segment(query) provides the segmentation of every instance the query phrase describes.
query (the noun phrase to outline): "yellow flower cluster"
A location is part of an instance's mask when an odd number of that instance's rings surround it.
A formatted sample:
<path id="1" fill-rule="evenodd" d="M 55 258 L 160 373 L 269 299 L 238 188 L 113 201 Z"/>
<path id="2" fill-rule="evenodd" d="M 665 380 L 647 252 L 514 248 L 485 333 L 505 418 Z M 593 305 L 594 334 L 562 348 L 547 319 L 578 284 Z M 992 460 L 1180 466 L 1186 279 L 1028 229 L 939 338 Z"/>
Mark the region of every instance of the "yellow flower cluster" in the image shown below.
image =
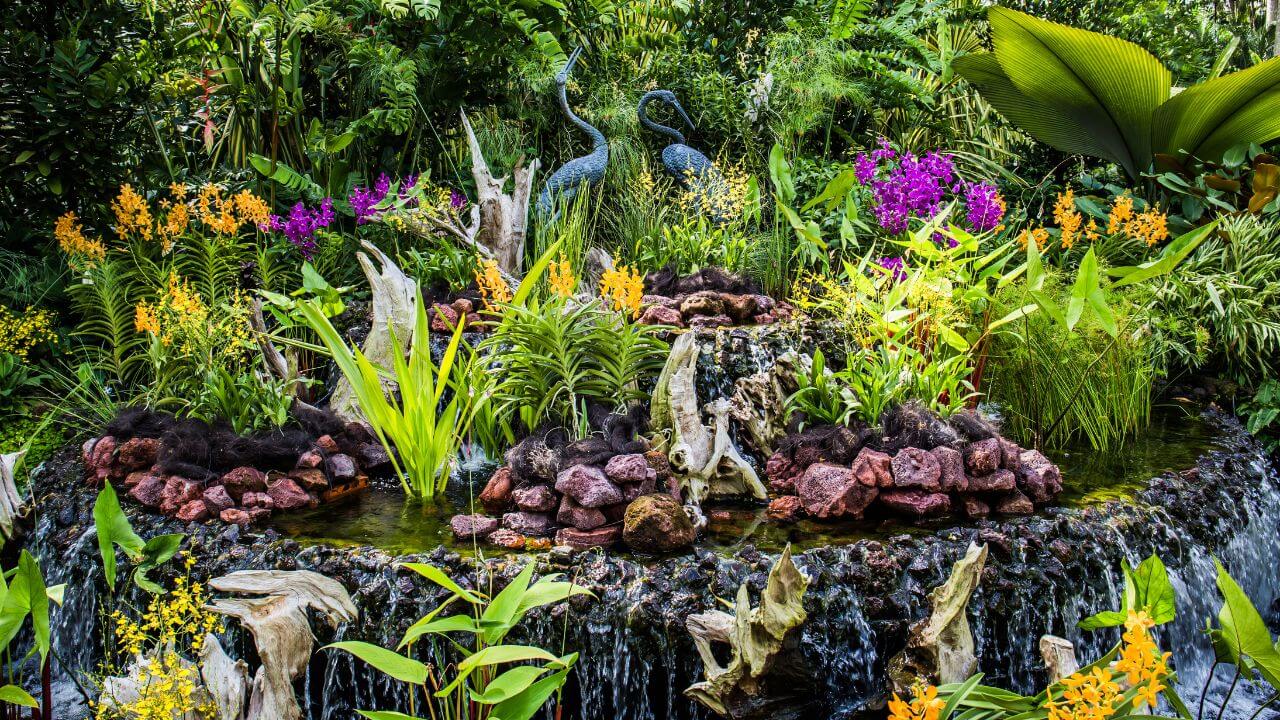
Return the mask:
<path id="1" fill-rule="evenodd" d="M 83 228 L 74 212 L 67 212 L 55 221 L 54 236 L 63 252 L 75 259 L 82 258 L 91 263 L 105 258 L 105 246 L 100 239 L 89 239 L 83 233 Z"/>
<path id="2" fill-rule="evenodd" d="M 1145 611 L 1130 611 L 1125 623 L 1126 630 L 1122 638 L 1124 644 L 1115 666 L 1115 671 L 1125 674 L 1129 684 L 1139 690 L 1133 702 L 1135 708 L 1141 708 L 1146 705 L 1154 709 L 1158 701 L 1158 694 L 1165 689 L 1162 681 L 1168 674 L 1167 662 L 1172 654 L 1160 652 L 1149 632 L 1154 623 Z"/>
<path id="3" fill-rule="evenodd" d="M 725 168 L 724 174 L 718 177 L 714 176 L 712 171 L 706 175 L 700 176 L 691 168 L 685 171 L 687 189 L 681 194 L 680 203 L 688 213 L 700 213 L 729 222 L 741 220 L 746 210 L 751 187 L 750 177 L 741 166 L 730 166 Z"/>
<path id="4" fill-rule="evenodd" d="M 1045 250 L 1049 240 L 1049 232 L 1044 228 L 1026 228 L 1017 236 L 1017 240 L 1021 248 L 1025 250 L 1031 242 L 1035 242 L 1038 249 Z"/>
<path id="5" fill-rule="evenodd" d="M 1078 672 L 1062 680 L 1064 689 L 1061 701 L 1047 700 L 1044 707 L 1048 710 L 1048 720 L 1107 720 L 1115 711 L 1120 695 L 1119 685 L 1113 680 L 1111 673 L 1100 667 L 1094 667 L 1089 673 Z"/>
<path id="6" fill-rule="evenodd" d="M 261 229 L 269 223 L 270 215 L 270 208 L 266 201 L 244 189 L 233 196 L 224 196 L 224 187 L 211 183 L 203 186 L 196 198 L 196 208 L 203 224 L 210 229 L 219 234 L 229 235 L 237 233 L 243 225 L 250 224 Z"/>
<path id="7" fill-rule="evenodd" d="M 567 298 L 573 295 L 577 282 L 570 264 L 562 253 L 558 262 L 552 262 L 549 266 L 549 283 L 553 292 L 562 297 Z"/>
<path id="8" fill-rule="evenodd" d="M 902 700 L 896 692 L 889 704 L 890 715 L 887 720 L 937 720 L 941 711 L 945 705 L 945 701 L 937 697 L 937 688 L 931 685 L 917 684 L 912 689 L 912 697 L 909 702 Z"/>
<path id="9" fill-rule="evenodd" d="M 135 620 L 119 609 L 112 613 L 114 632 L 122 655 L 127 658 L 143 654 L 151 649 L 168 647 L 179 648 L 189 647 L 196 654 L 202 648 L 206 634 L 222 632 L 223 628 L 222 616 L 207 609 L 208 595 L 202 583 L 190 581 L 189 574 L 176 578 L 174 589 L 166 594 L 153 596 L 141 617 Z M 194 563 L 194 558 L 189 556 L 186 564 L 188 572 Z"/>
<path id="10" fill-rule="evenodd" d="M 53 325 L 54 314 L 47 310 L 29 307 L 20 315 L 15 315 L 7 307 L 0 305 L 0 353 L 12 354 L 25 362 L 31 349 L 54 338 Z"/>
<path id="11" fill-rule="evenodd" d="M 1134 211 L 1133 197 L 1126 195 L 1115 200 L 1108 218 L 1108 234 L 1122 233 L 1149 246 L 1153 246 L 1163 241 L 1169 237 L 1167 226 L 1167 215 L 1154 208 L 1140 213 Z"/>
<path id="12" fill-rule="evenodd" d="M 152 235 L 152 218 L 148 202 L 128 184 L 124 184 L 120 188 L 117 198 L 110 204 L 116 218 L 116 233 L 122 239 L 126 239 L 132 234 L 136 234 L 144 239 L 150 239 Z"/>
<path id="13" fill-rule="evenodd" d="M 628 316 L 634 319 L 639 317 L 644 291 L 644 278 L 639 272 L 629 268 L 625 265 L 621 265 L 614 269 L 606 270 L 603 274 L 600 284 L 600 291 L 602 296 L 615 311 L 626 312 Z"/>
<path id="14" fill-rule="evenodd" d="M 252 347 L 252 339 L 248 319 L 251 312 L 249 300 L 238 290 L 231 302 L 222 307 L 221 311 L 215 312 L 185 278 L 170 272 L 164 291 L 155 303 L 141 302 L 135 307 L 135 331 L 155 334 L 164 346 L 173 348 L 182 356 L 211 356 L 219 352 L 230 357 L 235 356 Z"/>
<path id="15" fill-rule="evenodd" d="M 511 298 L 511 292 L 500 271 L 495 259 L 486 259 L 480 263 L 480 267 L 475 272 L 475 279 L 487 308 L 495 309 L 496 304 L 509 302 Z"/>
<path id="16" fill-rule="evenodd" d="M 1061 244 L 1063 249 L 1070 249 L 1079 238 L 1084 217 L 1076 210 L 1073 190 L 1069 189 L 1058 195 L 1053 214 L 1054 219 L 1061 231 Z"/>
<path id="17" fill-rule="evenodd" d="M 199 676 L 195 667 L 173 651 L 163 651 L 159 659 L 146 659 L 141 662 L 133 679 L 137 681 L 137 696 L 127 702 L 118 704 L 110 700 L 98 704 L 94 720 L 171 720 L 193 716 L 205 720 L 216 718 L 217 708 L 210 695 L 199 682 Z"/>

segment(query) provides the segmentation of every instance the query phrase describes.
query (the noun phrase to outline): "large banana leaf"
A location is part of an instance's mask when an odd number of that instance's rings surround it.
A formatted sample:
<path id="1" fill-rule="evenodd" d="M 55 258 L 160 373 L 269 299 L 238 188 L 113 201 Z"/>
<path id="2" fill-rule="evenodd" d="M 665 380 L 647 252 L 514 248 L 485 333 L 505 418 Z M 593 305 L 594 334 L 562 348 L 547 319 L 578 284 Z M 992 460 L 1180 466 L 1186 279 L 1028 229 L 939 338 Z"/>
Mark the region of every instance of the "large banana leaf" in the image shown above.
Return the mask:
<path id="1" fill-rule="evenodd" d="M 1273 58 L 1250 68 L 1217 78 L 1183 90 L 1156 110 L 1154 117 L 1154 151 L 1173 155 L 1184 152 L 1203 160 L 1217 160 L 1232 146 L 1244 143 L 1265 143 L 1280 136 L 1280 58 Z"/>

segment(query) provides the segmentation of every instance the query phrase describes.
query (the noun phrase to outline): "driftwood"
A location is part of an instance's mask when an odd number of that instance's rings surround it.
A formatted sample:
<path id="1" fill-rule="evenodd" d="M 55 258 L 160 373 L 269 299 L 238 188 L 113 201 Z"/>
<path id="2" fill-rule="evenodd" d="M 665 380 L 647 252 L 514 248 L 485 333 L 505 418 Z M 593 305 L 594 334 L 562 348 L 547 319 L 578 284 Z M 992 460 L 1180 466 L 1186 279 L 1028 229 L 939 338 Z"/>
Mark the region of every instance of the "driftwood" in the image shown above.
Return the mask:
<path id="1" fill-rule="evenodd" d="M 1078 671 L 1079 667 L 1074 646 L 1070 641 L 1060 637 L 1046 634 L 1040 638 L 1039 648 L 1048 672 L 1050 683 L 1056 683 Z"/>
<path id="2" fill-rule="evenodd" d="M 209 587 L 215 591 L 262 596 L 249 598 L 226 598 L 213 601 L 207 608 L 237 619 L 252 633 L 261 664 L 253 678 L 246 720 L 298 720 L 303 716 L 294 694 L 293 683 L 305 670 L 312 651 L 314 641 L 307 615 L 308 607 L 317 611 L 333 626 L 354 620 L 359 613 L 345 589 L 336 581 L 311 571 L 239 571 L 209 581 Z"/>
<path id="3" fill-rule="evenodd" d="M 751 608 L 748 586 L 745 581 L 738 589 L 733 614 L 715 611 L 690 615 L 686 620 L 686 627 L 692 636 L 704 666 L 705 679 L 687 688 L 685 694 L 718 714 L 735 718 L 746 717 L 759 711 L 767 693 L 765 681 L 790 633 L 804 622 L 807 616 L 802 603 L 808 582 L 795 566 L 788 546 L 771 569 L 757 608 Z M 716 643 L 730 645 L 730 659 L 727 665 L 721 666 L 712 647 Z"/>
<path id="4" fill-rule="evenodd" d="M 26 450 L 0 455 L 0 532 L 5 540 L 12 538 L 15 520 L 22 514 L 22 507 L 23 503 L 16 486 L 16 467 Z"/>
<path id="5" fill-rule="evenodd" d="M 245 710 L 246 695 L 249 685 L 248 665 L 242 660 L 233 660 L 228 656 L 215 636 L 208 633 L 201 648 L 200 671 L 202 682 L 213 703 L 217 713 L 217 720 L 241 720 Z"/>
<path id="6" fill-rule="evenodd" d="M 962 682 L 977 670 L 974 642 L 966 613 L 968 601 L 980 581 L 988 550 L 986 543 L 980 546 L 971 543 L 964 557 L 954 564 L 949 579 L 930 593 L 931 615 L 912 626 L 906 649 L 890 660 L 889 673 L 897 691 L 905 693 L 917 678 L 924 678 L 936 684 Z"/>
<path id="7" fill-rule="evenodd" d="M 734 446 L 728 432 L 730 404 L 726 398 L 720 398 L 704 408 L 711 417 L 711 425 L 704 424 L 698 403 L 696 383 L 696 370 L 700 349 L 693 333 L 684 333 L 673 343 L 670 354 L 652 394 L 651 427 L 657 430 L 671 430 L 669 456 L 673 471 L 679 474 L 686 499 L 698 507 L 709 496 L 750 496 L 762 500 L 767 498 L 767 491 L 755 472 Z"/>
<path id="8" fill-rule="evenodd" d="M 730 417 L 743 428 L 752 447 L 762 457 L 767 457 L 775 451 L 777 443 L 787 434 L 785 405 L 787 398 L 798 389 L 795 378 L 798 371 L 808 372 L 812 362 L 807 355 L 801 355 L 791 351 L 779 356 L 770 368 L 737 380 L 730 401 Z"/>
<path id="9" fill-rule="evenodd" d="M 371 289 L 372 318 L 370 332 L 363 345 L 362 352 L 374 366 L 392 368 L 394 359 L 394 346 L 391 336 L 392 331 L 405 351 L 412 345 L 416 303 L 420 300 L 416 281 L 404 274 L 389 257 L 368 241 L 361 241 L 363 251 L 357 253 L 357 259 L 369 282 Z M 344 375 L 339 375 L 329 406 L 334 413 L 346 420 L 362 420 L 353 387 Z M 394 391 L 394 384 L 388 379 L 383 379 L 387 391 Z"/>
<path id="10" fill-rule="evenodd" d="M 140 699 L 144 690 L 152 683 L 161 683 L 169 681 L 142 671 L 145 667 L 152 663 L 160 664 L 161 655 L 174 652 L 171 646 L 162 653 L 154 650 L 147 654 L 136 655 L 126 667 L 124 675 L 108 677 L 103 680 L 102 689 L 97 701 L 102 707 L 118 711 Z M 203 687 L 196 687 L 192 699 L 197 705 L 202 704 L 211 697 Z M 201 720 L 201 716 L 192 710 L 181 715 L 174 716 L 173 720 Z M 179 657 L 179 666 L 193 674 L 198 671 L 194 664 L 185 658 Z M 219 720 L 229 720 L 220 716 Z"/>

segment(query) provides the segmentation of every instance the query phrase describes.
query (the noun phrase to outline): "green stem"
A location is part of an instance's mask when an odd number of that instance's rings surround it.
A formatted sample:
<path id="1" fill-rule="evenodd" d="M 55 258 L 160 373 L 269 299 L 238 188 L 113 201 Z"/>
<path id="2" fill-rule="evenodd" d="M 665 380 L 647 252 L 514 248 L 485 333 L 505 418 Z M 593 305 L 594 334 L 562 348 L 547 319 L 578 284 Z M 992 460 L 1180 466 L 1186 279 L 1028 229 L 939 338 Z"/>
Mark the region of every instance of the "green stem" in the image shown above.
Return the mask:
<path id="1" fill-rule="evenodd" d="M 1259 706 L 1255 712 L 1250 716 L 1249 720 L 1256 720 L 1264 709 L 1265 709 L 1280 699 L 1280 692 L 1277 692 Z"/>
<path id="2" fill-rule="evenodd" d="M 1215 661 L 1208 674 L 1200 695 L 1200 700 L 1197 715 L 1197 720 L 1202 720 L 1206 697 L 1214 676 L 1216 669 L 1221 663 Z"/>
<path id="3" fill-rule="evenodd" d="M 1217 716 L 1217 720 L 1221 720 L 1229 702 L 1230 698 L 1233 694 L 1241 675 L 1239 668 L 1237 667 L 1233 676 L 1232 682 L 1222 702 Z"/>

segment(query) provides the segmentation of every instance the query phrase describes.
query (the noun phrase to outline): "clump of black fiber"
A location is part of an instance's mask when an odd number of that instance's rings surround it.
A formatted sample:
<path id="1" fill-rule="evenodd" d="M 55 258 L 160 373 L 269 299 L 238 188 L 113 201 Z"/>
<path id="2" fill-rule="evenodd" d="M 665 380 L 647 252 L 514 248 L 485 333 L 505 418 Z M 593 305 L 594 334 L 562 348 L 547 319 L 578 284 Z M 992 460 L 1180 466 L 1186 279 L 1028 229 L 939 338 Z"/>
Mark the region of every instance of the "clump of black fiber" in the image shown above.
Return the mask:
<path id="1" fill-rule="evenodd" d="M 517 483 L 553 482 L 559 469 L 559 451 L 569 443 L 568 433 L 560 428 L 548 428 L 536 431 L 519 442 L 505 454 L 505 462 L 511 469 Z"/>
<path id="2" fill-rule="evenodd" d="M 908 447 L 930 450 L 943 445 L 956 446 L 961 442 L 960 434 L 936 414 L 919 402 L 911 401 L 887 408 L 881 417 L 881 428 L 883 436 L 877 449 L 890 453 Z"/>
<path id="3" fill-rule="evenodd" d="M 716 267 L 708 267 L 686 276 L 678 275 L 675 264 L 669 264 L 661 269 L 646 276 L 645 283 L 646 293 L 670 297 L 707 290 L 736 294 L 760 294 L 760 286 L 755 282 L 733 274 Z"/>
<path id="4" fill-rule="evenodd" d="M 948 420 L 948 424 L 958 432 L 966 442 L 975 442 L 999 436 L 999 427 L 993 422 L 974 410 L 964 409 L 952 415 Z"/>
<path id="5" fill-rule="evenodd" d="M 874 436 L 874 432 L 863 424 L 857 423 L 852 427 L 825 425 L 811 427 L 801 432 L 786 436 L 777 444 L 777 452 L 790 459 L 793 466 L 803 468 L 817 462 L 826 462 L 844 465 L 851 464 L 858 453 Z"/>
<path id="6" fill-rule="evenodd" d="M 174 416 L 168 413 L 157 412 L 143 407 L 129 407 L 120 411 L 116 417 L 106 426 L 104 434 L 113 437 L 119 442 L 133 438 L 161 438 L 168 428 L 175 420 Z"/>

